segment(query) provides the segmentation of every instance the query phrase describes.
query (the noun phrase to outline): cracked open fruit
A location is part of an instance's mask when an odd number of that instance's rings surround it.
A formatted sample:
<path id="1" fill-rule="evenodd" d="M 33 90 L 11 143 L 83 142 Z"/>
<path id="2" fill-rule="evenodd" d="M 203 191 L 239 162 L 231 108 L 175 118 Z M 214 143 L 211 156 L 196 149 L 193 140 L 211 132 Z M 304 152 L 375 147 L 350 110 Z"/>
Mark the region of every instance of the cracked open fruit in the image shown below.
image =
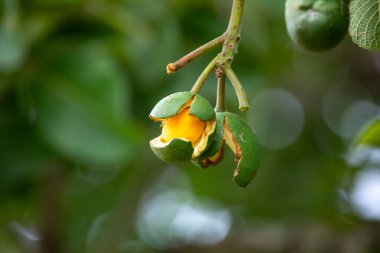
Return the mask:
<path id="1" fill-rule="evenodd" d="M 230 148 L 235 155 L 235 160 L 237 165 L 234 171 L 233 180 L 241 187 L 247 186 L 252 180 L 256 174 L 260 161 L 260 152 L 256 136 L 244 120 L 238 115 L 228 112 L 217 113 L 217 128 L 215 137 L 213 142 L 207 151 L 197 158 L 193 160 L 195 163 L 204 168 L 208 167 L 210 165 L 214 165 L 223 159 L 224 149 L 225 143 Z"/>
<path id="2" fill-rule="evenodd" d="M 211 144 L 209 148 L 198 157 L 192 161 L 197 165 L 203 168 L 206 168 L 211 165 L 215 165 L 217 164 L 223 159 L 224 155 L 224 149 L 225 141 L 223 137 L 224 132 L 223 127 L 224 114 L 221 112 L 217 112 L 216 115 L 216 128 L 214 136 Z"/>
<path id="3" fill-rule="evenodd" d="M 162 131 L 161 135 L 150 141 L 150 145 L 153 152 L 161 159 L 167 162 L 182 162 L 197 158 L 208 148 L 213 139 L 216 127 L 216 122 L 215 113 L 213 108 L 208 101 L 199 95 L 191 92 L 177 92 L 164 98 L 156 104 L 149 116 L 152 120 L 162 122 Z"/>

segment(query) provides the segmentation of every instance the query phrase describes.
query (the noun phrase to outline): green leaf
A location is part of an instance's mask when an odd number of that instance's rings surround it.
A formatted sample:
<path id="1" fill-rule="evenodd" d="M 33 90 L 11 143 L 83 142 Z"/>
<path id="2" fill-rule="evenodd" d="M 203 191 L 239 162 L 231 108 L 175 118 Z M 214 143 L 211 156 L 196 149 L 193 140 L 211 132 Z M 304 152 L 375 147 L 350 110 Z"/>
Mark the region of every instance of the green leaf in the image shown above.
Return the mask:
<path id="1" fill-rule="evenodd" d="M 349 32 L 351 36 L 354 43 L 363 48 L 369 50 L 376 51 L 380 51 L 380 14 L 379 10 L 380 6 L 380 0 L 352 0 L 350 7 L 350 23 Z"/>
<path id="2" fill-rule="evenodd" d="M 377 118 L 371 122 L 366 126 L 364 128 L 360 134 L 358 136 L 355 142 L 355 145 L 362 145 L 375 146 L 380 147 L 380 118 Z"/>

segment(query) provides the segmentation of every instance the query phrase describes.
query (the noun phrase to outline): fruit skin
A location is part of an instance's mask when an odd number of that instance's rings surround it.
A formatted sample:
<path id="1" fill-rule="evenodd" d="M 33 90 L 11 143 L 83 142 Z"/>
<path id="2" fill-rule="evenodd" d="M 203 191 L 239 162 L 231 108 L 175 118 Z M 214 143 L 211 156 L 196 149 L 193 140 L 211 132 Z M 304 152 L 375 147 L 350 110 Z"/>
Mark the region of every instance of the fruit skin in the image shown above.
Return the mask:
<path id="1" fill-rule="evenodd" d="M 255 176 L 260 163 L 260 151 L 257 138 L 253 131 L 241 117 L 235 114 L 228 112 L 221 112 L 216 114 L 217 122 L 216 133 L 212 144 L 205 152 L 196 159 L 193 160 L 194 163 L 203 168 L 207 168 L 210 165 L 214 165 L 223 159 L 224 149 L 226 143 L 235 155 L 235 160 L 237 164 L 233 176 L 233 180 L 242 188 L 247 186 Z"/>
<path id="2" fill-rule="evenodd" d="M 288 33 L 294 43 L 308 50 L 318 52 L 329 50 L 337 45 L 344 37 L 348 29 L 349 21 L 348 1 L 336 0 L 286 0 L 285 13 L 286 25 Z"/>
<path id="3" fill-rule="evenodd" d="M 224 154 L 224 142 L 223 136 L 224 132 L 223 127 L 224 114 L 221 112 L 217 112 L 216 115 L 216 128 L 215 133 L 212 140 L 211 139 L 211 144 L 205 152 L 203 152 L 200 156 L 193 160 L 194 163 L 202 168 L 206 168 L 211 165 L 215 165 L 220 162 L 223 158 Z"/>
<path id="4" fill-rule="evenodd" d="M 206 121 L 210 120 L 215 117 L 215 113 L 213 108 L 209 102 L 204 98 L 197 94 L 187 91 L 182 92 L 177 92 L 170 95 L 164 98 L 158 102 L 152 110 L 149 116 L 152 119 L 158 121 L 172 117 L 179 113 L 182 106 L 184 106 L 193 96 L 194 98 L 191 103 L 190 110 L 190 114 L 195 116 L 201 120 Z"/>
<path id="5" fill-rule="evenodd" d="M 239 116 L 233 113 L 225 112 L 223 124 L 224 128 L 224 138 L 227 144 L 235 154 L 235 161 L 237 162 L 237 166 L 234 171 L 233 178 L 234 182 L 243 188 L 247 186 L 252 180 L 255 176 L 260 163 L 260 149 L 258 143 L 257 137 L 245 121 Z"/>
<path id="6" fill-rule="evenodd" d="M 152 150 L 160 159 L 169 163 L 176 162 L 182 162 L 194 159 L 202 154 L 209 146 L 215 132 L 216 124 L 215 113 L 213 108 L 207 100 L 199 95 L 188 92 L 177 92 L 166 97 L 159 101 L 153 109 L 149 116 L 153 120 L 162 122 L 164 133 L 149 142 Z M 187 139 L 188 136 L 199 136 L 197 140 Z M 199 131 L 199 133 L 189 134 L 188 131 Z M 203 122 L 204 127 L 199 128 L 199 122 Z M 188 126 L 193 123 L 197 125 L 193 128 Z M 168 121 L 169 125 L 165 125 Z M 193 120 L 190 119 L 192 116 Z"/>
<path id="7" fill-rule="evenodd" d="M 153 152 L 160 159 L 169 163 L 181 162 L 188 161 L 192 159 L 192 155 L 194 150 L 191 142 L 183 139 L 176 138 L 166 143 L 160 142 L 159 137 L 158 137 L 150 141 L 150 145 Z"/>

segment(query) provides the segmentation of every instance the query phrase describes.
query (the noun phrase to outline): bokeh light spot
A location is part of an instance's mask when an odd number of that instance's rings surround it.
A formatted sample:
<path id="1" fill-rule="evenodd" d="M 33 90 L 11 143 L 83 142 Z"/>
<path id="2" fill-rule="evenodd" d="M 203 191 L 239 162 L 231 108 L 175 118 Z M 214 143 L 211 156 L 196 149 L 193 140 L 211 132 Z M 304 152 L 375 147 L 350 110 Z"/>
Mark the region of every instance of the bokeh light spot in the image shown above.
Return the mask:
<path id="1" fill-rule="evenodd" d="M 380 220 L 380 170 L 377 168 L 368 168 L 364 169 L 357 174 L 353 188 L 350 196 L 353 205 L 355 209 L 359 215 L 366 219 L 373 220 Z"/>
<path id="2" fill-rule="evenodd" d="M 300 134 L 303 128 L 304 122 L 304 113 L 302 105 L 296 97 L 287 91 L 279 89 L 270 89 L 260 92 L 252 101 L 252 108 L 248 117 L 248 122 L 253 127 L 257 134 L 261 144 L 270 149 L 279 149 L 284 148 L 293 143 Z"/>

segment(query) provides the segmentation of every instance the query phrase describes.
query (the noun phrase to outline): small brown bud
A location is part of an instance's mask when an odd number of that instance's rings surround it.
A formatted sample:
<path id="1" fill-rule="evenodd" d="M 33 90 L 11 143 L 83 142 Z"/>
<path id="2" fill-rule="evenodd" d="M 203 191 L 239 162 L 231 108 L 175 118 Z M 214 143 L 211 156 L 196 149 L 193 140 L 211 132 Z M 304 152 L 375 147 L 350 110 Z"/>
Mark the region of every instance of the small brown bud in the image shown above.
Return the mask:
<path id="1" fill-rule="evenodd" d="M 176 64 L 174 63 L 169 63 L 166 68 L 167 74 L 172 74 L 176 72 L 177 68 Z"/>

